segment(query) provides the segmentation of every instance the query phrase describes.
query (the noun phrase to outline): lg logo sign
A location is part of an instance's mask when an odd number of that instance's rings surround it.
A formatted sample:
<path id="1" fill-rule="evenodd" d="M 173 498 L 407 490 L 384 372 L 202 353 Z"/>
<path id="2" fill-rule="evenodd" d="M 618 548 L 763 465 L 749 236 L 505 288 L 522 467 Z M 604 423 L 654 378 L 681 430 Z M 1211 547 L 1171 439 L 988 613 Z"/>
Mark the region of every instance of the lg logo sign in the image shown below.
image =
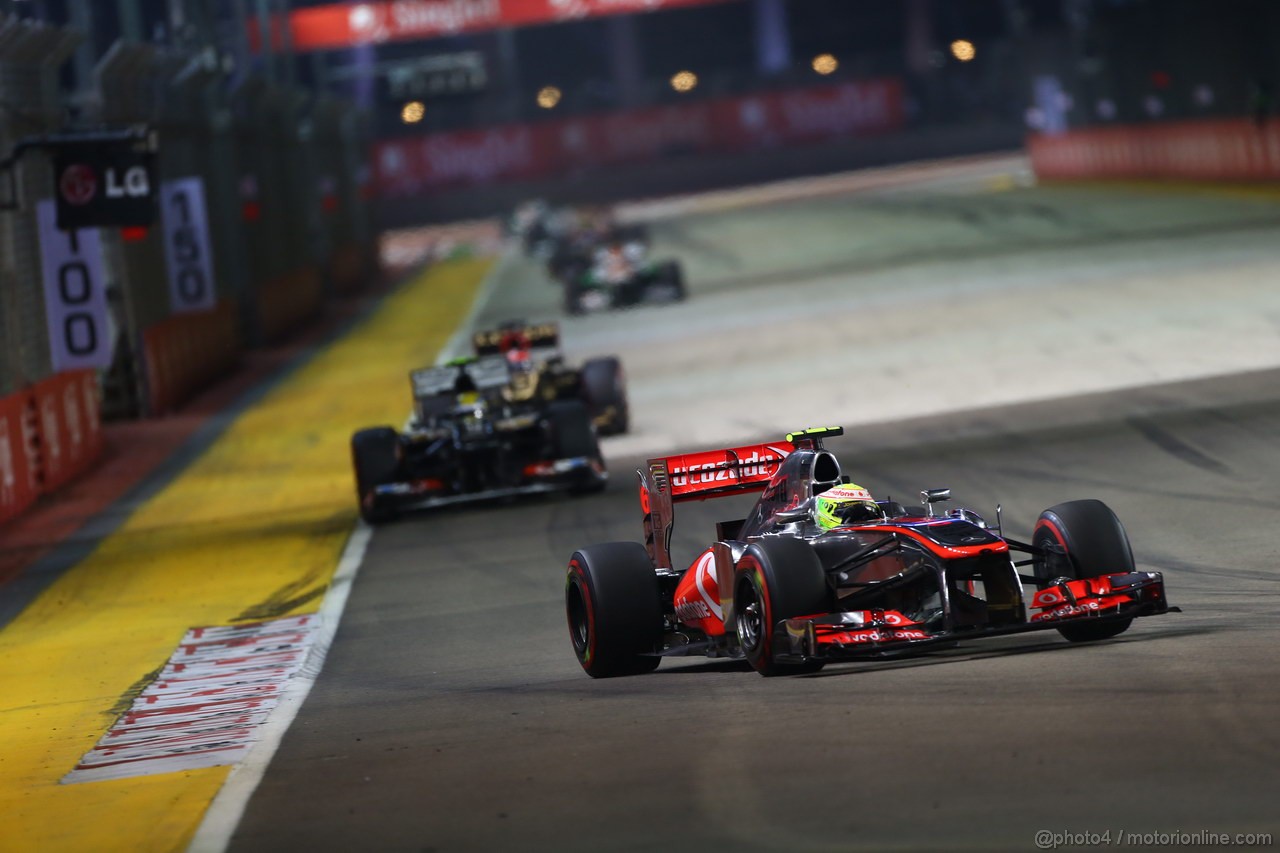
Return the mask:
<path id="1" fill-rule="evenodd" d="M 76 143 L 63 145 L 54 149 L 55 184 L 58 227 L 66 230 L 104 226 L 120 226 L 149 225 L 155 219 L 155 197 L 152 173 L 153 156 L 145 151 L 136 151 L 124 145 L 92 145 Z"/>
<path id="2" fill-rule="evenodd" d="M 98 176 L 91 166 L 81 163 L 72 163 L 63 170 L 58 183 L 60 194 L 67 204 L 79 207 L 90 204 L 96 195 L 98 187 Z M 110 199 L 146 198 L 151 194 L 148 171 L 141 165 L 122 170 L 106 168 L 104 196 Z"/>

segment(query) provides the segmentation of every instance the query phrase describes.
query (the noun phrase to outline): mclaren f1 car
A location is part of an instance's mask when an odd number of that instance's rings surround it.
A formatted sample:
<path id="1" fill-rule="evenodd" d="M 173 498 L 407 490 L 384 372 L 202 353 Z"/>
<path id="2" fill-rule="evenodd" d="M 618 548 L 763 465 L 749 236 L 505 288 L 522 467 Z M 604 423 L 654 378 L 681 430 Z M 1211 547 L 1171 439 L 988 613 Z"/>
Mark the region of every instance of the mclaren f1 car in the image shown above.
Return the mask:
<path id="1" fill-rule="evenodd" d="M 603 490 L 608 476 L 587 407 L 577 400 L 533 402 L 510 400 L 511 372 L 505 357 L 486 356 L 413 371 L 410 375 L 415 407 L 402 431 L 384 425 L 355 432 L 351 446 L 358 502 L 362 518 L 371 523 L 383 522 L 402 510 L 558 491 L 580 494 Z"/>
<path id="2" fill-rule="evenodd" d="M 473 349 L 476 356 L 504 355 L 511 368 L 511 382 L 505 394 L 509 401 L 523 403 L 579 400 L 585 405 L 600 436 L 627 433 L 630 417 L 625 378 L 620 360 L 615 355 L 589 359 L 576 368 L 565 360 L 560 348 L 560 330 L 555 322 L 528 324 L 522 321 L 509 321 L 494 328 L 474 332 Z"/>
<path id="3" fill-rule="evenodd" d="M 993 525 L 969 509 L 938 510 L 950 497 L 950 489 L 925 489 L 918 506 L 877 499 L 843 475 L 836 456 L 822 446 L 824 437 L 843 433 L 837 426 L 789 434 L 786 441 L 653 459 L 639 472 L 644 541 L 591 545 L 573 553 L 567 572 L 566 609 L 572 647 L 583 669 L 594 678 L 654 671 L 663 656 L 690 655 L 742 658 L 764 676 L 813 671 L 832 661 L 909 654 L 974 638 L 1056 628 L 1068 641 L 1103 640 L 1124 632 L 1136 618 L 1170 612 L 1161 573 L 1136 570 L 1127 533 L 1111 509 L 1098 500 L 1073 500 L 1042 511 L 1029 543 L 1002 534 L 1000 506 Z M 675 503 L 754 491 L 762 493 L 747 517 L 719 522 L 715 541 L 684 570 L 673 566 L 670 550 Z"/>

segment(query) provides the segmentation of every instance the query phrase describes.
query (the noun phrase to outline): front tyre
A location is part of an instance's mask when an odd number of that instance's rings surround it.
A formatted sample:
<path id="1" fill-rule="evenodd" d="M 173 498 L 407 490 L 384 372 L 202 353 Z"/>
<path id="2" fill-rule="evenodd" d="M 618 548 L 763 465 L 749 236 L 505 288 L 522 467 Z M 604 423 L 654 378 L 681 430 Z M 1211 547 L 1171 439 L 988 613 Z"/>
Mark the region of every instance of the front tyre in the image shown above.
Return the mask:
<path id="1" fill-rule="evenodd" d="M 578 661 L 589 676 L 600 678 L 648 673 L 657 668 L 661 659 L 657 656 L 663 628 L 660 592 L 656 573 L 643 546 L 632 542 L 617 542 L 589 546 L 574 553 L 569 563 L 566 582 L 566 612 L 571 641 Z"/>
<path id="2" fill-rule="evenodd" d="M 1032 544 L 1047 551 L 1046 555 L 1036 558 L 1034 565 L 1036 577 L 1045 585 L 1057 578 L 1085 579 L 1111 574 L 1136 571 L 1129 539 L 1116 514 L 1100 500 L 1089 499 L 1065 502 L 1054 506 L 1041 513 L 1034 530 Z M 1070 642 L 1081 642 L 1108 639 L 1124 632 L 1132 624 L 1132 618 L 1061 625 L 1058 630 Z"/>
<path id="3" fill-rule="evenodd" d="M 831 612 L 834 608 L 834 598 L 821 562 L 810 546 L 799 539 L 778 538 L 759 541 L 749 546 L 737 565 L 734 592 L 735 627 L 743 655 L 756 671 L 765 677 L 818 671 L 823 662 L 781 663 L 775 660 L 775 633 L 778 623 L 785 619 Z"/>

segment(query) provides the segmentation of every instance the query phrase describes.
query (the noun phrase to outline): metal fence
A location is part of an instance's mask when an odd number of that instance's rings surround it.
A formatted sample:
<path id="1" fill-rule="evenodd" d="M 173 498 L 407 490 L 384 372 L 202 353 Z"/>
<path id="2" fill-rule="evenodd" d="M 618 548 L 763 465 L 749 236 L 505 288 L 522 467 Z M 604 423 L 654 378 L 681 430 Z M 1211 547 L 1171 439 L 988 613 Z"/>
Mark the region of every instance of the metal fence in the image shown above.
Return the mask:
<path id="1" fill-rule="evenodd" d="M 98 229 L 115 344 L 110 365 L 100 370 L 103 415 L 109 418 L 141 417 L 169 412 L 233 367 L 246 348 L 279 342 L 321 312 L 329 298 L 361 288 L 376 274 L 376 255 L 368 208 L 360 186 L 366 138 L 361 116 L 346 105 L 293 86 L 253 76 L 233 78 L 214 49 L 185 49 L 119 41 L 102 54 L 88 83 L 74 93 L 64 88 L 62 70 L 82 37 L 74 31 L 0 16 L 0 158 L 22 139 L 76 128 L 144 126 L 156 132 L 159 219 L 152 228 Z M 0 398 L 16 393 L 56 372 L 50 354 L 35 203 L 54 194 L 49 156 L 31 150 L 15 165 L 11 193 L 0 183 L 0 196 L 12 195 L 12 209 L 0 210 Z"/>
<path id="2" fill-rule="evenodd" d="M 51 195 L 52 179 L 49 158 L 38 152 L 31 152 L 15 165 L 12 175 L 13 209 L 0 211 L 0 398 L 47 376 L 51 371 L 37 235 L 36 202 Z M 59 69 L 79 43 L 79 37 L 70 31 L 22 21 L 0 19 L 0 156 L 13 149 L 21 139 L 58 129 L 62 122 L 62 103 L 57 87 Z"/>

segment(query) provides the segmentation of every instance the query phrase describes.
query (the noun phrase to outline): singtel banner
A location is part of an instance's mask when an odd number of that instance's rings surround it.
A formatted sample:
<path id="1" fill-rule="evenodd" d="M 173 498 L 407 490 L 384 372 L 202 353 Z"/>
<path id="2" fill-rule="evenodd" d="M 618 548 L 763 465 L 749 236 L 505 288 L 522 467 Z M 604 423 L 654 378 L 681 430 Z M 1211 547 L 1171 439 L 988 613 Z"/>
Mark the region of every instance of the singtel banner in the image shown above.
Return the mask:
<path id="1" fill-rule="evenodd" d="M 367 3 L 340 3 L 296 9 L 288 16 L 293 49 L 302 51 L 336 49 L 358 45 L 422 39 L 502 28 L 542 24 L 593 17 L 720 3 L 727 0 L 384 0 Z M 248 30 L 249 38 L 256 51 L 261 30 L 257 20 L 250 20 Z"/>
<path id="2" fill-rule="evenodd" d="M 375 186 L 382 197 L 404 197 L 439 188 L 548 177 L 580 169 L 643 162 L 674 154 L 691 153 L 709 154 L 735 152 L 884 132 L 900 127 L 904 117 L 902 83 L 896 79 L 877 79 L 566 119 L 562 121 L 440 133 L 383 141 L 374 147 Z"/>

